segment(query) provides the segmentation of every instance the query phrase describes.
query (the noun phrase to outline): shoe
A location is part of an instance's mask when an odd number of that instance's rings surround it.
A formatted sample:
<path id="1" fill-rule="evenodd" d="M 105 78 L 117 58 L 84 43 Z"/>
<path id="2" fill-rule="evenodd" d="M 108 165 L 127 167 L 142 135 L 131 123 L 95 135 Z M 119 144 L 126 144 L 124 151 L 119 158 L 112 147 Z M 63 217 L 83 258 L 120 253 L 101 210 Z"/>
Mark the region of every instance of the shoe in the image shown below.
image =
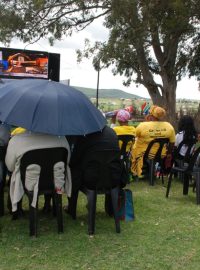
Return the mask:
<path id="1" fill-rule="evenodd" d="M 15 212 L 11 212 L 12 216 L 12 220 L 17 220 L 19 218 L 24 216 L 24 214 L 25 214 L 23 209 L 21 208 L 17 209 Z"/>

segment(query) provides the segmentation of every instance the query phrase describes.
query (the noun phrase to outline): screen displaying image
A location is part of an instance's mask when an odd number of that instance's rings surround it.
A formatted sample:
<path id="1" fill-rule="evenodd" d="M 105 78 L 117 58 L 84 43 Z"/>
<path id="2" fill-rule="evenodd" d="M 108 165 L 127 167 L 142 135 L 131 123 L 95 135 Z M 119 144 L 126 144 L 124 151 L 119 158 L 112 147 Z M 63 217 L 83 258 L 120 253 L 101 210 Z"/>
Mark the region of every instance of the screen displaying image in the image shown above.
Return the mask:
<path id="1" fill-rule="evenodd" d="M 46 52 L 24 50 L 5 48 L 0 48 L 0 77 L 16 77 L 14 78 L 21 77 L 42 78 L 48 79 L 48 53 Z"/>

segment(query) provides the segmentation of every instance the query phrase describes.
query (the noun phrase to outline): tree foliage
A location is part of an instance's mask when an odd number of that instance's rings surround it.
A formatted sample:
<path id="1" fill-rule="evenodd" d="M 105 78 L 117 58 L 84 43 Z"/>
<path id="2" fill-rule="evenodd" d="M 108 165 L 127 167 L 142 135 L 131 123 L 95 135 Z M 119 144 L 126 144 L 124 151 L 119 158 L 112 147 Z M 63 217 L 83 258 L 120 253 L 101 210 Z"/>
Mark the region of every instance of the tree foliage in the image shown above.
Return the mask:
<path id="1" fill-rule="evenodd" d="M 142 84 L 147 88 L 154 103 L 165 106 L 168 112 L 168 118 L 175 123 L 175 106 L 177 81 L 187 74 L 199 78 L 200 70 L 200 45 L 199 12 L 198 1 L 190 1 L 172 0 L 168 1 L 144 0 L 140 1 L 120 0 L 112 4 L 111 13 L 106 15 L 105 23 L 106 27 L 110 29 L 109 41 L 105 44 L 96 43 L 94 47 L 89 47 L 88 40 L 86 43 L 86 51 L 77 53 L 80 59 L 83 56 L 87 56 L 89 51 L 93 55 L 95 51 L 99 51 L 95 59 L 100 59 L 106 66 L 115 63 L 114 74 L 122 74 L 126 76 L 125 84 L 128 85 L 133 81 L 138 84 Z"/>
<path id="2" fill-rule="evenodd" d="M 5 43 L 10 41 L 13 37 L 17 37 L 25 42 L 36 41 L 43 37 L 48 37 L 52 41 L 55 39 L 59 39 L 64 35 L 71 35 L 72 31 L 75 30 L 79 31 L 83 29 L 95 19 L 106 14 L 110 9 L 110 1 L 86 0 L 1 0 L 0 5 L 0 41 Z"/>
<path id="3" fill-rule="evenodd" d="M 124 74 L 128 80 L 124 83 L 128 85 L 133 81 L 138 84 L 143 84 L 148 90 L 153 102 L 167 107 L 169 119 L 173 122 L 175 114 L 175 105 L 177 81 L 181 79 L 183 75 L 195 76 L 200 79 L 200 26 L 199 22 L 200 16 L 199 0 L 100 0 L 9 0 L 11 1 L 1 0 L 0 5 L 0 41 L 7 43 L 14 37 L 18 37 L 25 42 L 35 41 L 43 37 L 48 37 L 51 43 L 55 39 L 59 39 L 64 35 L 70 35 L 74 30 L 80 31 L 100 16 L 104 16 L 104 25 L 110 30 L 108 42 L 102 44 L 98 42 L 91 48 L 87 41 L 85 52 L 79 52 L 79 59 L 84 56 L 88 57 L 95 52 L 94 64 L 98 70 L 99 59 L 104 66 L 114 65 L 114 74 Z"/>

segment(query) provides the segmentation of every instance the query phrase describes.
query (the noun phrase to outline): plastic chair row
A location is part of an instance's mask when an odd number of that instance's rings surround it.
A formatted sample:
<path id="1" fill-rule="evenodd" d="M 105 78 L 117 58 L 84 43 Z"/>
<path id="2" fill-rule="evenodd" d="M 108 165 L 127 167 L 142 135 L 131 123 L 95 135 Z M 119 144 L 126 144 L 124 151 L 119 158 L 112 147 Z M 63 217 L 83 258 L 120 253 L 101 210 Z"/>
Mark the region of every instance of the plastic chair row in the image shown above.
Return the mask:
<path id="1" fill-rule="evenodd" d="M 62 195 L 56 192 L 54 185 L 54 164 L 62 160 L 66 164 L 68 154 L 66 148 L 48 148 L 44 149 L 33 150 L 24 154 L 22 158 L 20 167 L 21 177 L 25 192 L 27 194 L 29 202 L 29 230 L 30 236 L 38 236 L 38 197 L 42 194 L 52 194 L 55 204 L 55 212 L 57 220 L 57 225 L 58 233 L 63 232 L 62 200 Z M 90 236 L 95 233 L 95 224 L 96 202 L 97 194 L 104 193 L 110 198 L 110 202 L 114 218 L 116 232 L 120 233 L 120 222 L 117 216 L 118 200 L 118 195 L 120 187 L 120 175 L 121 169 L 120 154 L 119 150 L 113 149 L 105 149 L 101 151 L 95 151 L 91 153 L 88 152 L 88 157 L 86 156 L 83 163 L 83 169 L 84 177 L 83 186 L 88 199 L 88 232 Z M 26 177 L 26 168 L 32 164 L 38 164 L 41 168 L 39 179 L 38 192 L 36 207 L 32 207 L 33 192 L 27 190 L 25 185 Z M 76 208 L 78 196 L 78 192 L 73 194 L 72 193 L 71 204 L 69 206 L 70 212 L 73 218 L 76 218 Z M 118 170 L 118 174 L 114 173 Z M 12 215 L 16 215 L 15 211 Z"/>

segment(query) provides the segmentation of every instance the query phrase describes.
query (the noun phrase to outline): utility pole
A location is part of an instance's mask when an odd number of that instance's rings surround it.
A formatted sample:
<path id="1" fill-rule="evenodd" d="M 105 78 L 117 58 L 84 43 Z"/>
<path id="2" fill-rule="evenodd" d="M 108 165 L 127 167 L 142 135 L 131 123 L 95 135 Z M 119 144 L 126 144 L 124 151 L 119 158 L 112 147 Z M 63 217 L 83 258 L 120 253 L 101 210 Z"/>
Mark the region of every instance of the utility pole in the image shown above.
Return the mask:
<path id="1" fill-rule="evenodd" d="M 98 107 L 99 103 L 98 105 L 99 93 L 99 84 L 100 70 L 100 61 L 99 61 L 97 73 L 97 82 L 96 97 L 96 105 L 97 109 Z"/>

